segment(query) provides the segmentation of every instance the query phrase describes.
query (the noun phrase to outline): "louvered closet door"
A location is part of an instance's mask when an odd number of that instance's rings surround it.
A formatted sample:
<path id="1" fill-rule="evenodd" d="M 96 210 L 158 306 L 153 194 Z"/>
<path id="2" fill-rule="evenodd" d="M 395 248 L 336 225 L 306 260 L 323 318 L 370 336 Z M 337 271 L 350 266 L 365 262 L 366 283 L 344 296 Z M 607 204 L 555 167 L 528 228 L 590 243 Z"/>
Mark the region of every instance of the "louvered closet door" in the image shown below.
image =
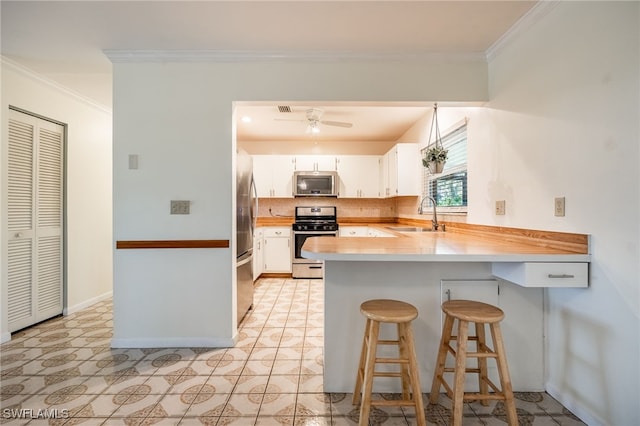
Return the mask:
<path id="1" fill-rule="evenodd" d="M 9 331 L 14 331 L 61 313 L 63 308 L 63 234 L 62 230 L 63 208 L 63 126 L 11 110 L 9 116 L 8 179 L 8 307 Z"/>

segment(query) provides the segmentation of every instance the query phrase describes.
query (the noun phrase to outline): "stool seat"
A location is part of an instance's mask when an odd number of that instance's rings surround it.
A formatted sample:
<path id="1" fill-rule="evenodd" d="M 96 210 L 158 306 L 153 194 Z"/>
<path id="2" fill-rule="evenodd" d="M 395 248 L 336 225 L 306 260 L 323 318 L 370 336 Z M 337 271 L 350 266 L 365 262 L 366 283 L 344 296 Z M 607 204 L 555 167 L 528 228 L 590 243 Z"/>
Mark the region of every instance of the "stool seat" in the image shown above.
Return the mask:
<path id="1" fill-rule="evenodd" d="M 361 304 L 360 309 L 361 313 L 367 318 L 375 321 L 393 323 L 398 323 L 409 322 L 418 317 L 418 311 L 413 305 L 401 301 L 386 299 L 377 299 L 364 302 Z"/>
<path id="2" fill-rule="evenodd" d="M 359 426 L 368 426 L 371 407 L 380 406 L 411 406 L 415 409 L 417 426 L 426 426 L 426 422 L 418 372 L 418 365 L 415 352 L 413 333 L 411 327 L 411 321 L 418 317 L 418 311 L 413 305 L 401 301 L 386 299 L 376 299 L 363 302 L 360 307 L 360 311 L 366 318 L 365 330 L 353 397 L 352 401 L 354 405 L 361 402 L 359 422 Z M 373 382 L 375 377 L 400 378 L 402 386 L 402 392 L 401 399 L 383 400 L 372 400 Z M 397 329 L 397 340 L 379 339 L 380 325 L 385 323 L 394 324 Z M 378 357 L 377 350 L 379 345 L 389 345 L 398 347 L 398 357 Z M 376 364 L 388 365 L 395 364 L 399 367 L 399 371 L 394 371 L 387 369 L 380 371 L 376 370 Z"/>
<path id="3" fill-rule="evenodd" d="M 504 318 L 504 312 L 500 309 L 492 305 L 480 302 L 467 300 L 450 300 L 442 304 L 442 309 L 444 313 L 457 319 L 470 322 L 491 323 L 502 321 Z"/>

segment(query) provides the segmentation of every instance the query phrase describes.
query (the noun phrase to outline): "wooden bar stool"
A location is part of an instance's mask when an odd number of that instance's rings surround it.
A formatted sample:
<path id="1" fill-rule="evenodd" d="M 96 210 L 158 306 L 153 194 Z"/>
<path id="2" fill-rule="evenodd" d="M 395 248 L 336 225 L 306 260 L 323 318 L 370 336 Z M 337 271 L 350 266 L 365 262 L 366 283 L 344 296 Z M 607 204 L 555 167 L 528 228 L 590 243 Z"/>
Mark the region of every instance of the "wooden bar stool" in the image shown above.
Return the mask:
<path id="1" fill-rule="evenodd" d="M 442 303 L 442 308 L 445 318 L 438 356 L 431 389 L 430 403 L 437 403 L 441 384 L 445 389 L 447 394 L 453 401 L 452 417 L 450 424 L 457 426 L 462 424 L 463 401 L 479 400 L 483 405 L 488 405 L 488 400 L 504 400 L 508 423 L 512 426 L 518 426 L 518 421 L 512 388 L 500 326 L 500 322 L 504 317 L 504 311 L 494 306 L 476 301 L 460 300 L 453 300 Z M 465 373 L 478 373 L 479 387 L 479 393 L 464 392 Z M 487 358 L 492 358 L 496 360 L 501 386 L 500 390 L 489 378 L 487 372 Z M 493 345 L 493 350 L 486 345 L 485 324 L 489 324 Z M 455 357 L 455 368 L 445 368 L 446 357 L 449 352 Z M 454 373 L 454 383 L 452 389 L 444 378 L 444 373 Z M 469 368 L 466 364 L 467 358 L 477 358 L 477 368 Z M 476 341 L 476 352 L 468 352 L 468 341 Z M 476 336 L 469 336 L 469 323 L 475 323 Z M 457 336 L 452 335 L 455 320 L 458 320 Z M 451 346 L 450 341 L 456 341 L 456 349 Z M 489 393 L 489 387 L 495 392 Z"/>
<path id="2" fill-rule="evenodd" d="M 411 323 L 418 315 L 418 311 L 413 305 L 400 301 L 384 299 L 366 301 L 360 305 L 360 311 L 367 319 L 352 404 L 357 404 L 362 400 L 359 421 L 360 426 L 368 425 L 370 410 L 372 406 L 414 406 L 416 413 L 417 424 L 421 426 L 426 425 L 424 410 L 421 391 Z M 402 384 L 402 400 L 378 400 L 372 401 L 371 397 L 374 377 L 400 377 Z M 380 323 L 397 323 L 398 340 L 379 340 Z M 377 358 L 377 345 L 398 345 L 399 358 Z M 400 372 L 383 372 L 375 371 L 375 363 L 388 364 L 400 364 Z"/>

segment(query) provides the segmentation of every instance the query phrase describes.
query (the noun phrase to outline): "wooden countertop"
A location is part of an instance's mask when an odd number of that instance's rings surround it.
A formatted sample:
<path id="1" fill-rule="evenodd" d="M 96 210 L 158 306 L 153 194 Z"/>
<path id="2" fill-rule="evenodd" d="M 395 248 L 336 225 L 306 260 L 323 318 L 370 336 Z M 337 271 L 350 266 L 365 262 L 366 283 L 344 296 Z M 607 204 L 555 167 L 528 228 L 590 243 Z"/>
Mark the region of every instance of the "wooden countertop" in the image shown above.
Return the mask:
<path id="1" fill-rule="evenodd" d="M 590 262 L 590 255 L 552 246 L 538 245 L 508 239 L 487 238 L 455 232 L 428 232 L 424 233 L 404 233 L 408 238 L 361 237 L 307 238 L 301 253 L 307 258 L 323 260 L 356 261 L 410 261 L 433 262 Z"/>

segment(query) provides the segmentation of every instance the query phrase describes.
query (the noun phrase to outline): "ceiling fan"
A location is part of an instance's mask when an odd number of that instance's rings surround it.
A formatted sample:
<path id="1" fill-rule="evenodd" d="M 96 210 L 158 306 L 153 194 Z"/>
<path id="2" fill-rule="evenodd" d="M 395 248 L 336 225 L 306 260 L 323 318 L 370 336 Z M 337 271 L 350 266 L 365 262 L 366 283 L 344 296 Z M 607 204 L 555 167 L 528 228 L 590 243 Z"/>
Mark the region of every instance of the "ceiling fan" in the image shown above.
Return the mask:
<path id="1" fill-rule="evenodd" d="M 315 108 L 311 108 L 306 110 L 306 119 L 295 119 L 275 118 L 275 120 L 280 121 L 287 121 L 308 122 L 306 133 L 319 133 L 320 129 L 319 126 L 320 124 L 329 126 L 333 126 L 347 128 L 351 128 L 353 124 L 348 122 L 321 120 L 321 118 L 324 112 L 323 110 Z"/>

